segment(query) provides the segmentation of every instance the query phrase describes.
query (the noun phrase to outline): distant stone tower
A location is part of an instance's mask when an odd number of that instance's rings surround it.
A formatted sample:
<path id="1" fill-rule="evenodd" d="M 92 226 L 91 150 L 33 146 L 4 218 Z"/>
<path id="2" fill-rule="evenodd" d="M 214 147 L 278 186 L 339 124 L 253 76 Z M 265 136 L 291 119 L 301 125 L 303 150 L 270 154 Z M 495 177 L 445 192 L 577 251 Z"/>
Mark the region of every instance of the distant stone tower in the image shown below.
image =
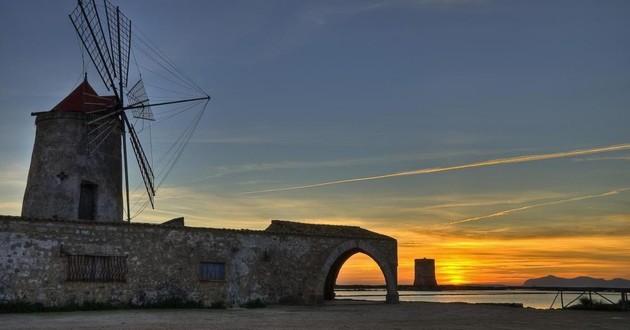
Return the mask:
<path id="1" fill-rule="evenodd" d="M 87 124 L 96 117 L 88 112 L 112 107 L 115 103 L 115 98 L 111 96 L 98 96 L 86 79 L 69 95 L 50 111 L 46 112 L 32 113 L 36 118 L 36 135 L 22 208 L 22 216 L 29 218 L 56 219 L 78 219 L 105 222 L 123 221 L 121 143 L 121 123 L 118 116 L 112 116 L 95 123 Z"/>
<path id="2" fill-rule="evenodd" d="M 422 259 L 415 259 L 415 277 L 413 285 L 419 288 L 426 289 L 437 289 L 438 286 L 435 274 L 435 259 L 430 259 L 424 258 Z"/>

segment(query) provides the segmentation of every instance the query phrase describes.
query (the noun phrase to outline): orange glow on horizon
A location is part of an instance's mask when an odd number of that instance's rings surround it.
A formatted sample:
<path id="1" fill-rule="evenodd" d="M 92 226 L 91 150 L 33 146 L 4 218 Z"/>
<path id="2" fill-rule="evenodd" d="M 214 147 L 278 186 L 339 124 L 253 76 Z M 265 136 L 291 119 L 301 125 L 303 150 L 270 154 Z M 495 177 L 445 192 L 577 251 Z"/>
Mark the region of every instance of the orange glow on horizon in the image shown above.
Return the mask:
<path id="1" fill-rule="evenodd" d="M 623 243 L 630 240 L 630 236 L 626 236 L 623 240 L 603 236 L 519 238 L 511 239 L 485 238 L 466 238 L 423 235 L 422 240 L 424 244 L 409 244 L 411 233 L 399 232 L 394 235 L 385 233 L 398 239 L 398 285 L 413 285 L 414 275 L 414 260 L 425 257 L 435 259 L 437 282 L 442 285 L 485 284 L 522 285 L 525 280 L 550 275 L 565 277 L 589 276 L 610 279 L 617 277 L 630 278 L 630 272 L 625 266 L 630 260 L 630 247 Z M 336 284 L 384 284 L 384 278 L 378 266 L 368 255 L 356 254 L 343 265 Z"/>
<path id="2" fill-rule="evenodd" d="M 370 257 L 362 253 L 357 253 L 349 258 L 342 267 L 337 278 L 336 284 L 345 285 L 359 284 L 378 285 L 385 284 L 385 279 L 380 269 L 374 260 Z"/>
<path id="3" fill-rule="evenodd" d="M 426 258 L 435 259 L 436 278 L 439 285 L 486 284 L 521 285 L 528 279 L 552 275 L 569 278 L 583 276 L 608 279 L 619 278 L 630 278 L 630 247 L 627 243 L 630 239 L 630 214 L 622 213 L 593 218 L 591 227 L 568 218 L 558 220 L 566 223 L 548 223 L 543 228 L 527 225 L 495 221 L 491 226 L 473 227 L 469 225 L 453 226 L 436 224 L 430 225 L 414 225 L 412 221 L 405 225 L 393 226 L 390 219 L 377 223 L 371 223 L 359 218 L 316 218 L 304 222 L 318 224 L 342 224 L 360 227 L 395 238 L 398 243 L 398 285 L 412 285 L 414 280 L 414 259 Z M 382 273 L 377 264 L 367 255 L 359 253 L 348 259 L 341 269 L 336 283 L 348 285 L 355 284 L 366 284 L 381 285 L 385 283 Z"/>

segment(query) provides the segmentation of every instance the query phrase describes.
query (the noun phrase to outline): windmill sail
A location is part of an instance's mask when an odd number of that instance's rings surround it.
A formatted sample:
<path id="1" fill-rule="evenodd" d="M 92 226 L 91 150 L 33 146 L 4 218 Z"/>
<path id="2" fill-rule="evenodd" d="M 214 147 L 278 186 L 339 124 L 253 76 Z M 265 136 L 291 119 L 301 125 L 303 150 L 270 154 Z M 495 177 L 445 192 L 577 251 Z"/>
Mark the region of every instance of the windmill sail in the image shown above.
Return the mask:
<path id="1" fill-rule="evenodd" d="M 91 60 L 108 90 L 113 86 L 116 95 L 115 86 L 112 85 L 114 81 L 112 75 L 114 71 L 112 65 L 113 63 L 103 31 L 98 11 L 96 7 L 95 0 L 89 1 L 78 0 L 78 5 L 73 12 L 69 15 L 74 27 L 82 42 L 84 47 L 89 55 Z"/>
<path id="2" fill-rule="evenodd" d="M 88 125 L 87 144 L 88 154 L 91 154 L 95 150 L 115 131 L 117 126 L 116 123 L 119 120 L 116 118 L 96 118 L 97 120 L 93 123 Z M 91 117 L 95 116 L 94 114 L 90 114 Z"/>
<path id="3" fill-rule="evenodd" d="M 125 116 L 125 120 L 129 129 L 130 139 L 133 150 L 140 168 L 140 172 L 142 176 L 147 192 L 152 207 L 154 207 L 154 198 L 155 194 L 154 181 L 154 174 L 144 151 L 141 145 L 136 132 L 133 126 L 129 124 L 129 123 Z"/>
<path id="4" fill-rule="evenodd" d="M 204 96 L 196 97 L 188 93 L 186 98 L 173 99 L 154 104 L 150 104 L 144 84 L 141 79 L 129 89 L 127 89 L 129 77 L 130 61 L 132 50 L 132 33 L 134 40 L 138 37 L 132 29 L 131 21 L 115 6 L 106 0 L 100 10 L 104 12 L 104 16 L 100 15 L 95 0 L 78 0 L 77 6 L 69 16 L 81 41 L 106 88 L 113 91 L 115 100 L 113 105 L 90 113 L 88 117 L 88 137 L 86 142 L 88 150 L 97 149 L 112 132 L 116 122 L 122 124 L 123 155 L 126 191 L 127 217 L 130 222 L 129 177 L 127 161 L 126 135 L 128 135 L 150 203 L 153 209 L 156 189 L 154 172 L 141 144 L 138 132 L 127 117 L 126 111 L 131 110 L 134 118 L 152 121 L 148 128 L 154 125 L 156 121 L 152 108 L 161 105 L 174 105 L 186 102 L 208 102 L 210 97 L 187 76 L 172 63 L 166 63 L 165 70 L 178 77 L 181 87 L 185 86 Z M 152 60 L 159 59 L 167 62 L 165 55 L 156 51 L 150 43 L 145 43 L 140 37 L 141 47 L 133 47 Z M 169 150 L 175 150 L 174 159 L 166 162 L 168 166 L 165 171 L 167 176 L 183 149 L 183 146 Z M 203 111 L 195 118 L 196 122 L 176 142 L 187 142 Z M 128 105 L 124 105 L 123 94 L 127 95 Z M 149 55 L 153 51 L 157 56 Z M 134 53 L 134 61 L 138 54 Z M 162 91 L 171 91 L 169 88 Z M 105 18 L 102 23 L 101 17 Z M 106 34 L 103 27 L 107 29 Z"/>
<path id="5" fill-rule="evenodd" d="M 110 44 L 111 46 L 111 56 L 114 72 L 119 80 L 120 86 L 125 87 L 127 86 L 129 67 L 129 62 L 131 46 L 131 22 L 126 16 L 122 14 L 117 6 L 113 6 L 109 1 L 105 1 L 105 9 L 107 20 Z"/>
<path id="6" fill-rule="evenodd" d="M 132 107 L 132 113 L 134 118 L 136 118 L 154 121 L 155 119 L 149 104 L 149 100 L 144 87 L 142 80 L 139 80 L 127 93 L 128 102 L 130 107 Z"/>

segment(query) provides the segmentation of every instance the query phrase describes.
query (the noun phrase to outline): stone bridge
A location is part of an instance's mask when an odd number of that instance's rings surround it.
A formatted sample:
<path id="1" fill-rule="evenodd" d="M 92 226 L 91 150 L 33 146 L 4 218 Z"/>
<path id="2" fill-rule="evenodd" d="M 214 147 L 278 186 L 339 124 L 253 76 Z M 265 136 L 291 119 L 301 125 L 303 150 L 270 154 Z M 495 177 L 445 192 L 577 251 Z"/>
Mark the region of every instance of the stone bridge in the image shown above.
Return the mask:
<path id="1" fill-rule="evenodd" d="M 267 229 L 260 231 L 184 227 L 182 222 L 170 222 L 163 225 L 27 219 L 18 217 L 0 216 L 0 279 L 0 302 L 28 301 L 41 303 L 47 306 L 59 306 L 92 302 L 145 306 L 171 300 L 200 302 L 206 305 L 221 303 L 231 307 L 259 298 L 265 303 L 303 304 L 320 303 L 325 300 L 334 298 L 334 285 L 342 265 L 351 255 L 363 253 L 371 257 L 381 269 L 386 282 L 388 303 L 398 303 L 397 282 L 397 243 L 395 239 L 357 227 L 307 224 L 274 220 Z"/>

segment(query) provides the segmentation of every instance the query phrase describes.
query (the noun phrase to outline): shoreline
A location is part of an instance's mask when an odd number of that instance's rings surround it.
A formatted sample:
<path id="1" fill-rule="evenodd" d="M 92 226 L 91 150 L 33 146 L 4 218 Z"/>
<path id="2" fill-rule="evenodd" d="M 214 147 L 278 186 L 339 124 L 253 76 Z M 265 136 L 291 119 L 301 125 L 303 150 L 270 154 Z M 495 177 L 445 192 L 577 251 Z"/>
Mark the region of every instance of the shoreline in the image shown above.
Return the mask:
<path id="1" fill-rule="evenodd" d="M 252 309 L 235 308 L 222 310 L 203 309 L 163 310 L 125 310 L 82 312 L 62 312 L 19 314 L 0 314 L 0 323 L 3 329 L 141 329 L 270 329 L 383 329 L 387 328 L 406 329 L 426 328 L 431 329 L 562 329 L 566 328 L 579 329 L 605 328 L 610 329 L 627 329 L 630 322 L 630 313 L 563 310 L 542 310 L 530 308 L 517 308 L 493 305 L 456 303 L 404 302 L 398 304 L 388 304 L 364 301 L 334 300 L 321 305 L 307 306 L 273 305 L 266 308 Z"/>
<path id="2" fill-rule="evenodd" d="M 630 288 L 598 287 L 568 287 L 564 286 L 560 287 L 542 286 L 520 286 L 498 285 L 439 285 L 434 288 L 426 288 L 410 285 L 398 285 L 398 291 L 450 291 L 483 290 L 491 291 L 492 290 L 500 291 L 507 290 L 524 290 L 547 291 L 582 291 L 586 290 L 608 292 L 630 292 Z M 382 289 L 386 289 L 386 285 L 336 285 L 334 290 L 353 291 L 366 291 Z"/>
<path id="3" fill-rule="evenodd" d="M 517 289 L 481 290 L 477 289 L 465 290 L 407 290 L 399 291 L 399 297 L 401 302 L 467 303 L 474 304 L 491 304 L 515 306 L 520 306 L 544 310 L 553 308 L 562 309 L 623 310 L 629 310 L 626 291 L 592 291 L 588 289 L 579 289 L 573 288 L 567 291 L 559 291 L 544 289 L 517 288 Z M 384 301 L 385 289 L 377 288 L 341 288 L 335 290 L 337 299 L 351 299 L 373 301 Z"/>

